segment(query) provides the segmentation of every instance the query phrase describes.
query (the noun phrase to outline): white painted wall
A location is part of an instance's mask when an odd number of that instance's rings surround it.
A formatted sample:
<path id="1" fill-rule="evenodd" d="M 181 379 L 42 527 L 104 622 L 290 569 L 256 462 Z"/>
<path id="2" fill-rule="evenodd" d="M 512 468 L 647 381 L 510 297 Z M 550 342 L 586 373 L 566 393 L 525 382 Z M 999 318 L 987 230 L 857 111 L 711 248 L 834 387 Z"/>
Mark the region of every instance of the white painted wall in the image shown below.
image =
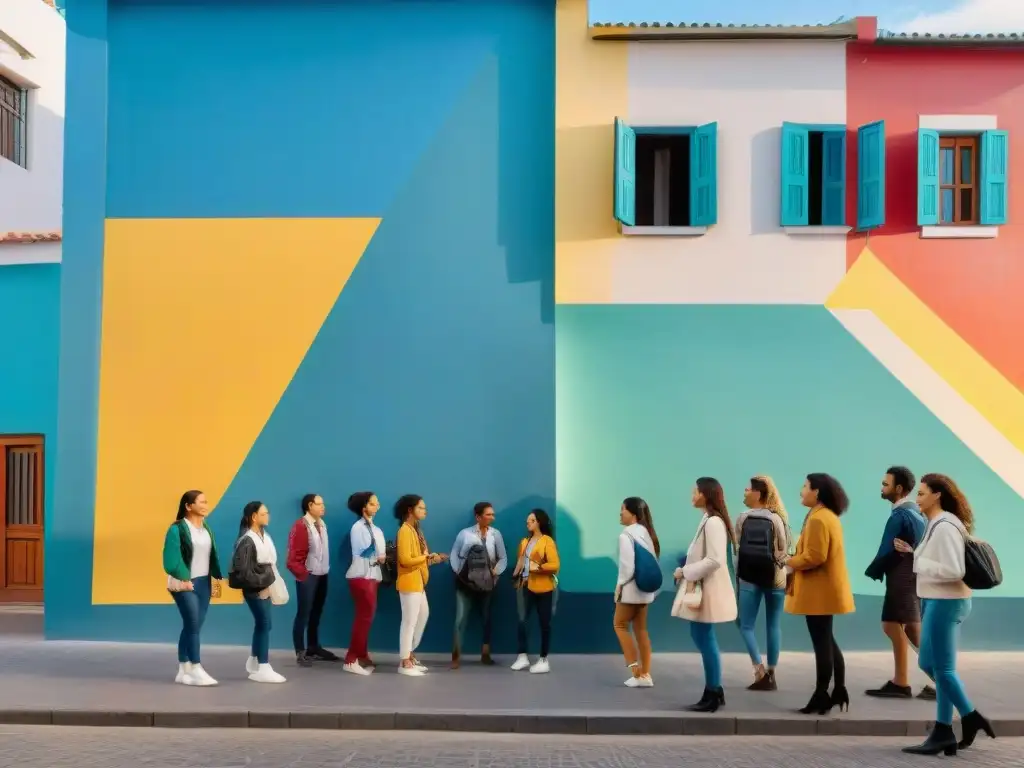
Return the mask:
<path id="1" fill-rule="evenodd" d="M 780 133 L 782 122 L 846 124 L 846 54 L 843 42 L 766 41 L 762 42 L 629 42 L 628 67 L 628 122 L 635 126 L 671 125 L 689 126 L 718 121 L 718 223 L 700 238 L 622 237 L 616 246 L 612 262 L 612 301 L 618 303 L 822 304 L 845 274 L 846 237 L 842 234 L 814 236 L 785 234 L 780 226 Z"/>
<path id="2" fill-rule="evenodd" d="M 0 0 L 0 39 L 10 38 L 32 55 L 26 60 L 7 44 L 0 42 L 0 75 L 30 88 L 28 108 L 28 153 L 27 170 L 0 157 L 0 232 L 16 231 L 45 232 L 61 230 L 65 87 L 65 21 L 56 11 L 41 0 Z M 0 263 L 52 262 L 60 260 L 60 243 L 26 245 L 0 245 Z"/>

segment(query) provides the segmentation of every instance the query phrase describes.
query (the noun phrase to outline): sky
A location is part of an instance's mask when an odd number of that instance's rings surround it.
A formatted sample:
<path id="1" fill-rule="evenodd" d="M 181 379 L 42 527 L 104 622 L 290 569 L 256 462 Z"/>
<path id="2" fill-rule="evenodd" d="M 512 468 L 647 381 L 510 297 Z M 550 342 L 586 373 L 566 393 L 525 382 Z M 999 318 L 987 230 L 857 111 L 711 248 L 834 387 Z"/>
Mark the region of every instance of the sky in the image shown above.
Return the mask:
<path id="1" fill-rule="evenodd" d="M 764 24 L 805 24 L 830 23 L 842 17 L 877 16 L 881 28 L 893 31 L 910 31 L 926 33 L 943 33 L 1024 32 L 1024 0 L 590 0 L 590 21 L 656 21 Z"/>

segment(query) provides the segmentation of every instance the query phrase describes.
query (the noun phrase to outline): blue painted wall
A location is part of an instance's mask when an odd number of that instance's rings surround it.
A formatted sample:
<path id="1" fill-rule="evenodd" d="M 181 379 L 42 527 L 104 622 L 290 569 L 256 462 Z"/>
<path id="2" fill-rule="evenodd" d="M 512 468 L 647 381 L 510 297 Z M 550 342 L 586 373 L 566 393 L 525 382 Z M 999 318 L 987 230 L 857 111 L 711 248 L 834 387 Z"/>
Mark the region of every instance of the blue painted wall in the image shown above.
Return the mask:
<path id="1" fill-rule="evenodd" d="M 4 328 L 2 348 L 0 352 L 0 434 L 42 434 L 44 439 L 45 472 L 44 521 L 51 515 L 55 476 L 60 307 L 60 264 L 38 264 L 0 267 L 0 328 Z"/>
<path id="2" fill-rule="evenodd" d="M 61 404 L 70 404 L 74 381 L 85 400 L 61 412 L 61 435 L 66 435 L 54 525 L 60 559 L 47 574 L 65 585 L 47 604 L 47 637 L 174 640 L 179 622 L 174 606 L 92 606 L 88 580 L 67 576 L 91 572 L 91 539 L 95 457 L 95 415 L 84 409 L 96 390 L 103 217 L 255 217 L 380 216 L 382 224 L 211 521 L 223 549 L 233 543 L 242 504 L 259 497 L 273 510 L 271 530 L 281 551 L 301 493 L 319 491 L 329 503 L 333 555 L 337 555 L 354 518 L 343 506 L 349 493 L 369 487 L 381 496 L 383 529 L 390 535 L 397 529 L 389 507 L 404 492 L 424 494 L 431 512 L 425 530 L 433 548 L 447 549 L 481 497 L 494 501 L 505 534 L 514 539 L 532 505 L 553 506 L 555 476 L 553 276 L 554 112 L 554 0 L 341 2 L 78 2 L 69 9 L 69 65 L 66 261 L 75 259 L 76 277 L 65 276 Z M 453 606 L 450 571 L 437 568 L 430 586 L 432 617 L 424 646 L 436 650 L 450 647 Z M 203 635 L 211 642 L 246 643 L 252 620 L 243 605 L 214 608 Z M 342 561 L 336 561 L 325 631 L 331 645 L 345 645 L 351 616 Z M 373 643 L 380 650 L 397 647 L 398 604 L 394 593 L 383 595 Z M 511 596 L 505 594 L 499 630 L 506 647 L 514 635 Z M 275 619 L 274 644 L 289 647 L 290 607 Z M 97 39 L 106 41 L 109 67 L 102 78 L 75 75 L 104 65 Z M 100 201 L 84 195 L 102 185 Z M 168 522 L 177 499 L 168 499 Z"/>

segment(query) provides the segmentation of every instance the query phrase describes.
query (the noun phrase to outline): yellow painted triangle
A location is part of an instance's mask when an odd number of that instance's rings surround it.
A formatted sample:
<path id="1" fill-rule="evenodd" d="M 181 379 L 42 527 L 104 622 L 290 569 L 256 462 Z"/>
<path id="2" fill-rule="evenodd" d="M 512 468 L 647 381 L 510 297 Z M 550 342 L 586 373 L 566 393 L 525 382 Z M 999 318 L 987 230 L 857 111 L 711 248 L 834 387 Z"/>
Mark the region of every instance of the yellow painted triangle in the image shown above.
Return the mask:
<path id="1" fill-rule="evenodd" d="M 219 502 L 289 384 L 377 228 L 380 219 L 123 219 L 106 221 L 93 570 L 93 603 L 101 604 L 169 603 L 161 562 L 163 538 L 182 492 L 193 487 L 204 491 L 213 507 Z M 218 541 L 222 563 L 230 558 L 232 542 Z M 238 602 L 239 594 L 225 589 L 225 601 Z M 215 510 L 213 514 L 237 516 L 241 510 Z"/>

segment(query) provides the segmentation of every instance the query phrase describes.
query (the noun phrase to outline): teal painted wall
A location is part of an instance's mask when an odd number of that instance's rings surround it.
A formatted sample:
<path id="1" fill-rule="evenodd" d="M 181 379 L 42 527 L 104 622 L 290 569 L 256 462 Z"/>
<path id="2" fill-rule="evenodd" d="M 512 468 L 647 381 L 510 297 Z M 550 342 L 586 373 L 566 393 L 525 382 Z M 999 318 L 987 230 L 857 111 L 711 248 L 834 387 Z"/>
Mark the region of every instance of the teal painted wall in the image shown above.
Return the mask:
<path id="1" fill-rule="evenodd" d="M 0 266 L 0 328 L 4 329 L 0 355 L 0 434 L 43 434 L 44 440 L 45 473 L 44 504 L 44 523 L 51 512 L 55 476 L 60 298 L 60 265 L 55 264 Z"/>
<path id="2" fill-rule="evenodd" d="M 841 642 L 848 648 L 888 647 L 879 629 L 882 585 L 862 575 L 879 544 L 889 506 L 878 497 L 882 477 L 889 464 L 905 464 L 919 474 L 934 470 L 955 476 L 976 509 L 979 536 L 1008 541 L 1024 535 L 1019 497 L 973 454 L 821 306 L 559 306 L 557 310 L 557 523 L 563 563 L 562 587 L 570 593 L 599 593 L 603 604 L 615 583 L 614 552 L 619 531 L 618 510 L 623 497 L 642 495 L 652 507 L 668 573 L 688 547 L 698 520 L 688 499 L 697 476 L 712 475 L 723 483 L 733 517 L 742 511 L 742 493 L 751 475 L 765 473 L 775 478 L 797 531 L 805 515 L 797 494 L 808 472 L 825 471 L 838 477 L 851 496 L 851 509 L 843 518 L 845 545 L 858 612 L 840 621 Z M 1018 602 L 1024 591 L 1024 564 L 1004 556 L 1004 584 L 993 597 L 978 595 L 964 641 L 976 647 L 1017 647 L 1022 627 Z M 655 645 L 661 649 L 690 647 L 683 623 L 668 618 L 670 603 L 665 595 L 655 610 Z M 799 621 L 787 620 L 786 649 L 807 648 L 806 631 Z M 732 650 L 740 650 L 738 634 L 729 628 L 719 635 Z M 579 630 L 572 640 L 594 647 Z"/>
<path id="3" fill-rule="evenodd" d="M 423 493 L 431 511 L 425 529 L 432 546 L 445 550 L 472 519 L 472 503 L 486 497 L 497 506 L 501 528 L 513 539 L 534 504 L 554 505 L 553 197 L 554 193 L 554 0 L 337 2 L 163 2 L 79 0 L 68 9 L 69 33 L 65 249 L 64 320 L 60 429 L 63 441 L 50 580 L 62 583 L 46 606 L 47 637 L 173 641 L 180 623 L 174 606 L 93 606 L 89 582 L 95 474 L 97 349 L 104 217 L 382 217 L 382 223 L 288 388 L 210 520 L 222 548 L 231 547 L 243 503 L 258 497 L 272 509 L 271 532 L 281 552 L 301 494 L 313 490 L 328 500 L 333 555 L 342 551 L 353 517 L 343 506 L 352 491 L 373 488 L 385 506 L 380 519 L 389 536 L 397 529 L 389 508 L 403 492 Z M 431 586 L 432 617 L 425 648 L 450 648 L 454 604 L 451 573 L 437 568 Z M 351 613 L 342 558 L 335 561 L 324 639 L 335 647 L 347 642 Z M 207 642 L 247 643 L 252 620 L 245 606 L 216 606 L 203 633 Z M 395 593 L 383 594 L 373 644 L 381 650 L 398 646 L 398 602 Z M 511 594 L 503 599 L 498 631 L 507 646 L 514 636 Z M 291 607 L 276 615 L 273 643 L 289 647 Z M 177 498 L 167 500 L 167 521 L 172 520 Z"/>

